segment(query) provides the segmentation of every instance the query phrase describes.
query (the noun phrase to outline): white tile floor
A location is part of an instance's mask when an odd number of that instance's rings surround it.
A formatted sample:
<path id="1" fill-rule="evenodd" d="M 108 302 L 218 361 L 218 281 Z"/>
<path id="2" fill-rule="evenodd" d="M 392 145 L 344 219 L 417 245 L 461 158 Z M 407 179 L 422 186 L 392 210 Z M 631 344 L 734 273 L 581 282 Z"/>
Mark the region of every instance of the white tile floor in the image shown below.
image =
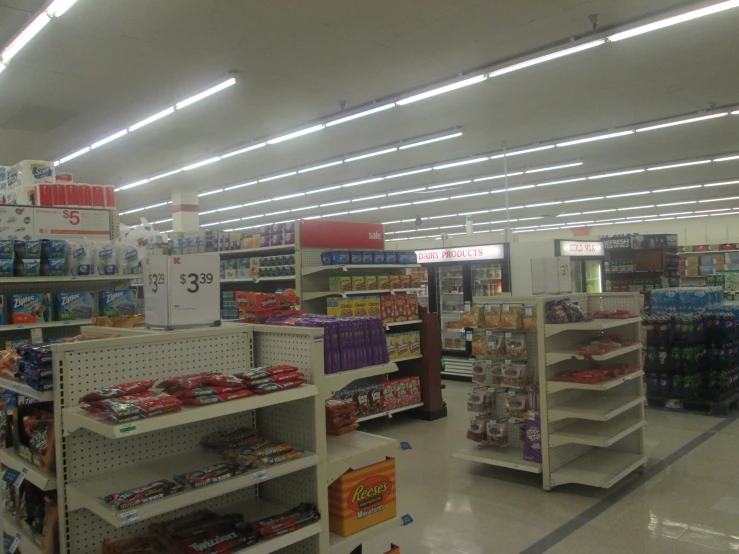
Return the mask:
<path id="1" fill-rule="evenodd" d="M 594 506 L 606 499 L 606 509 L 569 534 L 561 530 L 555 535 L 562 540 L 550 547 L 531 548 L 526 554 L 545 552 L 560 554 L 599 553 L 668 553 L 672 554 L 735 551 L 739 549 L 739 420 L 720 431 L 711 433 L 706 441 L 624 497 L 614 503 L 611 496 L 620 489 L 608 491 L 580 486 L 564 486 L 547 493 L 542 489 L 540 476 L 453 459 L 451 453 L 467 441 L 464 437 L 468 418 L 465 405 L 468 383 L 445 381 L 444 397 L 448 406 L 449 417 L 432 422 L 397 417 L 391 421 L 378 420 L 361 425 L 363 430 L 410 442 L 412 449 L 399 453 L 397 458 L 399 514 L 410 513 L 415 522 L 408 526 L 396 528 L 383 537 L 365 545 L 363 554 L 378 554 L 388 551 L 391 541 L 399 545 L 403 554 L 509 554 L 521 552 Z M 712 417 L 648 410 L 647 446 L 651 467 L 724 420 Z"/>

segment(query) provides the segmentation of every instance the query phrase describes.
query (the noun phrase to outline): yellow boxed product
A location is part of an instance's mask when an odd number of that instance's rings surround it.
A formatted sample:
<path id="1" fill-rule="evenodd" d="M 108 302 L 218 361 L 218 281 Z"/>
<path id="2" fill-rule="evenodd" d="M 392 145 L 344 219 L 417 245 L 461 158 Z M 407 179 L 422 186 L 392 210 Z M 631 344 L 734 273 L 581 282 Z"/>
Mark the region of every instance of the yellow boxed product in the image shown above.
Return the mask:
<path id="1" fill-rule="evenodd" d="M 397 359 L 398 357 L 397 339 L 395 334 L 386 334 L 386 342 L 390 361 Z"/>
<path id="2" fill-rule="evenodd" d="M 375 317 L 382 317 L 381 301 L 379 297 L 373 296 L 375 297 L 368 297 L 366 302 L 367 304 L 367 315 Z"/>
<path id="3" fill-rule="evenodd" d="M 409 338 L 410 356 L 416 356 L 421 354 L 420 336 L 420 331 L 413 331 L 409 333 Z"/>
<path id="4" fill-rule="evenodd" d="M 396 274 L 390 274 L 388 277 L 388 287 L 386 288 L 393 289 L 400 288 L 400 275 Z"/>
<path id="5" fill-rule="evenodd" d="M 387 290 L 390 288 L 389 285 L 389 276 L 387 275 L 380 275 L 378 276 L 377 277 L 377 289 L 380 290 Z"/>
<path id="6" fill-rule="evenodd" d="M 410 356 L 410 337 L 409 333 L 401 333 L 397 335 L 398 343 L 397 341 L 398 357 L 400 359 L 406 358 Z"/>
<path id="7" fill-rule="evenodd" d="M 343 299 L 338 300 L 338 315 L 342 317 L 350 317 L 354 315 L 353 311 L 354 305 L 353 300 Z"/>
<path id="8" fill-rule="evenodd" d="M 377 276 L 373 275 L 371 276 L 365 276 L 365 284 L 366 290 L 370 291 L 371 290 L 377 290 L 378 288 L 378 280 Z"/>
<path id="9" fill-rule="evenodd" d="M 391 457 L 386 460 L 363 468 L 348 471 L 329 486 L 329 527 L 331 532 L 346 537 L 393 518 L 397 516 L 396 495 L 396 483 L 395 460 Z"/>
<path id="10" fill-rule="evenodd" d="M 365 297 L 360 297 L 355 299 L 354 300 L 354 311 L 353 309 L 354 316 L 368 316 L 367 307 L 367 303 Z"/>
<path id="11" fill-rule="evenodd" d="M 352 290 L 352 278 L 349 276 L 342 276 L 338 277 L 339 283 L 339 287 L 338 291 L 343 292 Z"/>
<path id="12" fill-rule="evenodd" d="M 366 290 L 365 277 L 363 276 L 352 276 L 351 279 L 352 286 L 351 291 L 362 291 Z"/>

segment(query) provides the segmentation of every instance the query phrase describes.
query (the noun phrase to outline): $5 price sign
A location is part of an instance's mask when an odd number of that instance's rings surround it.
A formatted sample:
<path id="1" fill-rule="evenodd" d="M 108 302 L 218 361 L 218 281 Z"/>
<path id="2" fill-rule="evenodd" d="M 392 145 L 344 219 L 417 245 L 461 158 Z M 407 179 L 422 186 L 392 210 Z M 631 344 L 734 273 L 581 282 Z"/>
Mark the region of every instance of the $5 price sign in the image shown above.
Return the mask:
<path id="1" fill-rule="evenodd" d="M 192 293 L 197 293 L 200 289 L 200 284 L 212 284 L 214 278 L 212 273 L 197 273 L 193 272 L 188 274 L 182 273 L 179 278 L 182 285 L 189 284 L 186 288 L 187 292 Z"/>

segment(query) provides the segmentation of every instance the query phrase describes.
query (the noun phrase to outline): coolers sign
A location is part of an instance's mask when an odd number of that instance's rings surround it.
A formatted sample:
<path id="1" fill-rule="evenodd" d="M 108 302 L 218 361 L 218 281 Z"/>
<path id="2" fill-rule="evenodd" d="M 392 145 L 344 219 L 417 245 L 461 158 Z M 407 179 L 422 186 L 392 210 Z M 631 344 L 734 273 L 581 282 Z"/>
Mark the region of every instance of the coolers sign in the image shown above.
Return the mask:
<path id="1" fill-rule="evenodd" d="M 307 220 L 300 223 L 300 245 L 305 248 L 345 248 L 368 249 L 384 249 L 384 224 L 368 223 L 358 223 L 334 221 L 325 221 Z"/>
<path id="2" fill-rule="evenodd" d="M 602 242 L 574 241 L 560 241 L 560 256 L 604 256 L 604 246 Z"/>
<path id="3" fill-rule="evenodd" d="M 416 251 L 416 254 L 418 263 L 437 263 L 469 261 L 504 259 L 504 247 L 501 243 L 496 245 L 458 247 L 443 249 L 424 250 Z"/>

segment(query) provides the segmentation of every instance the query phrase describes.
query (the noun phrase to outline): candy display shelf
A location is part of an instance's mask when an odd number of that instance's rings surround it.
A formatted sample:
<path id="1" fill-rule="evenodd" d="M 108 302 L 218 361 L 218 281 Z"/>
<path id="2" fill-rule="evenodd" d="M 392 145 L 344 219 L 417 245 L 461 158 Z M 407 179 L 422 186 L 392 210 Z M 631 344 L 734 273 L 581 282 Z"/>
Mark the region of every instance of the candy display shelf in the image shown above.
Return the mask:
<path id="1" fill-rule="evenodd" d="M 546 324 L 545 336 L 549 337 L 562 332 L 571 331 L 600 331 L 613 329 L 621 326 L 640 323 L 642 319 L 641 317 L 634 317 L 626 319 L 598 319 L 588 322 L 582 322 L 559 324 Z M 627 293 L 607 293 L 610 294 L 629 294 Z"/>
<path id="2" fill-rule="evenodd" d="M 393 373 L 398 371 L 397 364 L 391 363 L 369 366 L 363 368 L 335 373 L 329 374 L 325 374 L 324 379 L 325 384 L 327 385 L 323 392 L 326 394 L 326 398 L 330 397 L 353 382 L 362 379 Z"/>
<path id="3" fill-rule="evenodd" d="M 0 449 L 0 463 L 4 466 L 15 470 L 25 474 L 25 479 L 43 491 L 56 490 L 56 476 L 35 466 L 21 457 L 11 449 Z"/>
<path id="4" fill-rule="evenodd" d="M 15 550 L 24 554 L 44 554 L 42 548 L 33 541 L 30 535 L 20 528 L 17 521 L 9 514 L 2 518 L 2 527 L 4 533 L 18 539 Z"/>
<path id="5" fill-rule="evenodd" d="M 453 458 L 465 460 L 493 466 L 503 467 L 531 473 L 542 474 L 542 464 L 535 462 L 524 460 L 519 449 L 513 448 L 504 448 L 484 447 L 478 448 L 471 442 L 452 454 Z"/>
<path id="6" fill-rule="evenodd" d="M 368 421 L 374 419 L 385 417 L 390 417 L 394 414 L 406 411 L 425 406 L 421 401 L 420 403 L 416 403 L 406 406 L 381 412 L 363 417 L 356 419 L 359 423 Z"/>
<path id="7" fill-rule="evenodd" d="M 603 354 L 586 356 L 576 352 L 557 352 L 547 353 L 546 362 L 549 365 L 572 359 L 582 360 L 588 358 L 590 358 L 596 361 L 605 361 L 643 348 L 640 342 L 635 344 L 612 350 Z"/>
<path id="8" fill-rule="evenodd" d="M 598 391 L 605 391 L 629 382 L 636 379 L 639 380 L 644 375 L 643 371 L 637 371 L 614 379 L 593 384 L 564 381 L 550 381 L 547 385 L 549 392 L 555 392 L 570 389 Z"/>
<path id="9" fill-rule="evenodd" d="M 329 291 L 308 292 L 304 293 L 304 300 L 312 300 L 318 298 L 333 296 L 338 296 L 367 295 L 380 295 L 385 294 L 408 293 L 420 292 L 422 288 L 398 288 L 394 289 L 366 290 Z"/>
<path id="10" fill-rule="evenodd" d="M 330 484 L 348 470 L 352 468 L 360 468 L 384 460 L 386 456 L 391 456 L 399 450 L 399 444 L 396 440 L 360 431 L 354 431 L 341 436 L 327 435 L 328 464 L 327 469 L 327 482 Z"/>
<path id="11" fill-rule="evenodd" d="M 357 547 L 366 542 L 390 531 L 391 528 L 399 526 L 400 522 L 400 518 L 396 517 L 344 538 L 331 532 L 330 537 L 330 554 L 351 554 Z"/>
<path id="12" fill-rule="evenodd" d="M 54 399 L 54 393 L 51 391 L 44 392 L 35 390 L 29 386 L 19 382 L 13 381 L 9 379 L 0 377 L 0 387 L 37 400 L 40 401 L 50 401 Z"/>
<path id="13" fill-rule="evenodd" d="M 583 420 L 607 421 L 626 411 L 645 402 L 641 397 L 600 395 L 596 393 L 590 393 L 566 402 L 554 408 L 549 409 L 550 422 L 570 418 L 575 418 Z"/>
<path id="14" fill-rule="evenodd" d="M 642 454 L 638 454 L 621 452 L 610 449 L 593 449 L 551 473 L 551 486 L 557 486 L 569 483 L 577 483 L 594 487 L 609 488 L 647 462 L 648 457 Z"/>

